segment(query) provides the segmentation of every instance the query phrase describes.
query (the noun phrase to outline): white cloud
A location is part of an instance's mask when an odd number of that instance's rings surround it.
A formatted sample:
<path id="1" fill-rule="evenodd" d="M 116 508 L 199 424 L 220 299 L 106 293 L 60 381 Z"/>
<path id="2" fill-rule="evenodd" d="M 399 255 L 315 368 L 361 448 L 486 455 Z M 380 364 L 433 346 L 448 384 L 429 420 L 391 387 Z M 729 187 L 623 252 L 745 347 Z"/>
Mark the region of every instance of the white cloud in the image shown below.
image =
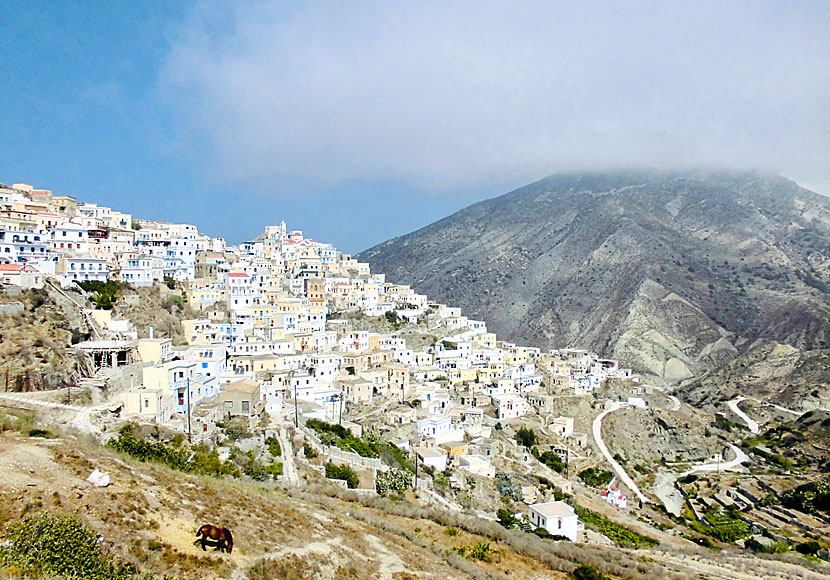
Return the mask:
<path id="1" fill-rule="evenodd" d="M 350 180 L 400 180 L 418 187 L 445 191 L 488 183 L 516 183 L 562 169 L 625 164 L 672 165 L 724 164 L 773 170 L 830 188 L 830 89 L 829 11 L 821 4 L 699 3 L 643 3 L 627 8 L 562 2 L 293 3 L 259 2 L 241 5 L 199 4 L 178 32 L 160 79 L 162 92 L 178 114 L 177 134 L 202 157 L 214 180 L 260 187 L 284 183 L 326 188 Z"/>

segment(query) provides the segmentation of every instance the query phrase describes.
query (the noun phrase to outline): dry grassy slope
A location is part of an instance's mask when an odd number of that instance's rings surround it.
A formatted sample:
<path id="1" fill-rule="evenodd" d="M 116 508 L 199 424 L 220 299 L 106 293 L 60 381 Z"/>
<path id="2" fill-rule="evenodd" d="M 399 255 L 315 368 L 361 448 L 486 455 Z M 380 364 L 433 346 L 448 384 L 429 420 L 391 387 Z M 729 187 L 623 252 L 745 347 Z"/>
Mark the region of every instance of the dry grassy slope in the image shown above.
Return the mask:
<path id="1" fill-rule="evenodd" d="M 181 578 L 248 578 L 247 570 L 261 558 L 279 558 L 285 565 L 271 567 L 272 577 L 289 577 L 293 569 L 299 578 L 474 578 L 449 564 L 439 553 L 428 546 L 433 541 L 445 545 L 474 544 L 484 539 L 467 533 L 451 539 L 439 524 L 382 514 L 372 509 L 321 496 L 319 503 L 304 497 L 293 497 L 258 485 L 185 475 L 154 465 L 137 463 L 89 442 L 24 438 L 6 433 L 0 440 L 0 517 L 5 522 L 42 509 L 79 514 L 95 530 L 104 535 L 108 549 L 123 559 L 133 561 L 143 570 L 151 570 Z M 498 570 L 518 572 L 522 578 L 555 578 L 564 576 L 531 559 L 508 550 L 483 567 L 491 576 L 500 577 Z M 195 529 L 207 521 L 232 528 L 236 544 L 232 555 L 203 551 L 193 544 Z M 113 484 L 106 488 L 95 488 L 83 481 L 94 467 L 111 474 Z M 417 527 L 424 542 L 416 542 L 393 531 L 398 526 L 413 536 Z"/>
<path id="2" fill-rule="evenodd" d="M 654 531 L 650 534 L 667 542 L 661 549 L 633 552 L 612 548 L 547 542 L 519 533 L 510 533 L 511 543 L 489 539 L 477 529 L 448 536 L 446 518 L 402 502 L 366 504 L 335 498 L 311 489 L 289 493 L 257 484 L 184 475 L 155 465 L 139 463 L 101 447 L 90 440 L 70 437 L 44 441 L 5 431 L 0 437 L 0 520 L 4 523 L 38 511 L 76 514 L 105 537 L 104 548 L 121 559 L 134 562 L 140 569 L 181 578 L 329 578 L 350 579 L 479 578 L 562 578 L 578 562 L 591 562 L 616 572 L 616 577 L 647 578 L 658 574 L 666 578 L 689 578 L 705 568 L 707 577 L 751 579 L 820 578 L 817 574 L 795 564 L 760 560 L 736 551 L 712 552 L 684 547 L 682 541 Z M 206 521 L 231 527 L 237 544 L 232 555 L 202 551 L 193 544 L 195 528 Z M 488 542 L 501 550 L 489 563 L 473 563 L 455 556 L 450 547 Z M 94 488 L 84 480 L 94 467 L 109 472 L 114 483 L 108 488 Z M 257 576 L 250 567 L 270 558 Z"/>

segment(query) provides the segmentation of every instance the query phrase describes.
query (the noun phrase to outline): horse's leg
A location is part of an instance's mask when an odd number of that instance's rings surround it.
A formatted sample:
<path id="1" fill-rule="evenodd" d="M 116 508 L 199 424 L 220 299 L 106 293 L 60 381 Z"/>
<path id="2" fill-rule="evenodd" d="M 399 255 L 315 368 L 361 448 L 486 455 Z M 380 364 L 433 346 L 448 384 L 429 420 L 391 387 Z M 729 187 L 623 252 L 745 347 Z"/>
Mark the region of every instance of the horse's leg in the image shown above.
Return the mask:
<path id="1" fill-rule="evenodd" d="M 206 541 L 205 537 L 202 537 L 200 541 L 201 545 L 203 551 L 206 551 Z"/>

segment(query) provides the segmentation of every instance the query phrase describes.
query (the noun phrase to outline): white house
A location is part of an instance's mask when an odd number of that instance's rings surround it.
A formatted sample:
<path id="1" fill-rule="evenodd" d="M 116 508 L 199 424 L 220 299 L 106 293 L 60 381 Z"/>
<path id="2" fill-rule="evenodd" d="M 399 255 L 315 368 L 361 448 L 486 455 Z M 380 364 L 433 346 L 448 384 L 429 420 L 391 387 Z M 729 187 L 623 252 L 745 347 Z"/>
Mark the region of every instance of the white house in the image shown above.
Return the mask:
<path id="1" fill-rule="evenodd" d="M 479 475 L 490 478 L 494 478 L 496 470 L 494 466 L 490 463 L 489 459 L 483 456 L 474 454 L 472 455 L 463 455 L 459 457 L 459 469 L 474 475 Z"/>
<path id="2" fill-rule="evenodd" d="M 527 520 L 533 528 L 542 528 L 552 535 L 563 536 L 574 542 L 578 541 L 578 533 L 581 526 L 573 507 L 562 501 L 554 501 L 534 504 L 528 507 Z"/>
<path id="3" fill-rule="evenodd" d="M 434 468 L 437 471 L 442 471 L 446 469 L 447 463 L 447 453 L 442 450 L 424 447 L 416 447 L 415 452 L 425 466 Z"/>
<path id="4" fill-rule="evenodd" d="M 610 488 L 602 494 L 603 498 L 609 503 L 623 509 L 627 507 L 627 497 L 621 493 L 619 489 L 615 488 Z"/>
<path id="5" fill-rule="evenodd" d="M 109 277 L 109 272 L 107 268 L 106 260 L 97 258 L 76 256 L 78 257 L 65 256 L 59 260 L 56 271 L 62 286 L 67 286 L 75 281 L 79 282 L 97 280 L 105 283 Z"/>
<path id="6" fill-rule="evenodd" d="M 497 418 L 500 420 L 517 418 L 530 413 L 534 410 L 525 398 L 517 395 L 499 395 L 492 397 L 493 403 L 497 408 Z"/>
<path id="7" fill-rule="evenodd" d="M 450 433 L 452 429 L 452 421 L 450 417 L 446 416 L 431 416 L 418 421 L 418 430 L 419 434 L 425 437 L 438 437 Z"/>

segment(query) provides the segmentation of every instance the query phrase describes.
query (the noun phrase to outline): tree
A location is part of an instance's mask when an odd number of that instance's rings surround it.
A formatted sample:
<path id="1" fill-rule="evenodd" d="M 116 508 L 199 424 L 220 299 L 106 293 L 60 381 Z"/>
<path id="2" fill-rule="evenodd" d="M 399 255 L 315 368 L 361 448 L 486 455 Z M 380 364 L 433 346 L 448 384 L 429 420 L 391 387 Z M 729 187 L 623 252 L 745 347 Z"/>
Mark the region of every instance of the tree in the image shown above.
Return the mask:
<path id="1" fill-rule="evenodd" d="M 515 527 L 519 523 L 517 518 L 507 509 L 502 507 L 497 510 L 497 516 L 499 524 L 508 529 Z"/>
<path id="2" fill-rule="evenodd" d="M 515 437 L 517 442 L 522 445 L 528 449 L 530 449 L 535 445 L 537 441 L 537 437 L 535 431 L 531 429 L 523 427 L 524 428 L 520 428 Z"/>

